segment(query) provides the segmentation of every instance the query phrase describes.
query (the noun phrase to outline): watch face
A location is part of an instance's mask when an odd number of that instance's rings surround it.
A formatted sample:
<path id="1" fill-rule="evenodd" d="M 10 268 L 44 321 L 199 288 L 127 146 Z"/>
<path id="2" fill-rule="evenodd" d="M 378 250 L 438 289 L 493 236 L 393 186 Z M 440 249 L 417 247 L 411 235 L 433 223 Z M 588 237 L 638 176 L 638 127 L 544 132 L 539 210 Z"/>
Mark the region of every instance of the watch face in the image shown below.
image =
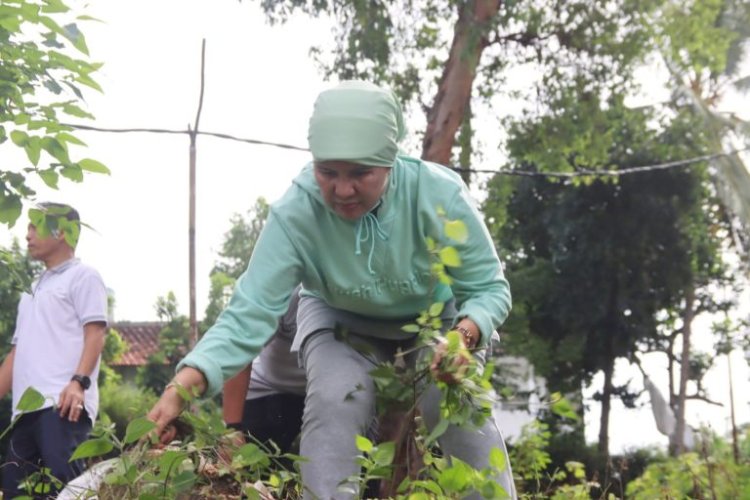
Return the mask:
<path id="1" fill-rule="evenodd" d="M 89 377 L 84 375 L 79 375 L 77 374 L 72 377 L 72 380 L 74 380 L 78 382 L 84 390 L 86 390 L 90 387 L 91 383 L 91 381 Z"/>

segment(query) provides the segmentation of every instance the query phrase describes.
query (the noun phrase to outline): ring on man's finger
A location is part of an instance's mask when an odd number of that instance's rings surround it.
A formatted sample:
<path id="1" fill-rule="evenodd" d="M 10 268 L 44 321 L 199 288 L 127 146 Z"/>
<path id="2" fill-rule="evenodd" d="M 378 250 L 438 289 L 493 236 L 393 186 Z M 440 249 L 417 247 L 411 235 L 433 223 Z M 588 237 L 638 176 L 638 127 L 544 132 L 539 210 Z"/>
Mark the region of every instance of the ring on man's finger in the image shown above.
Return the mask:
<path id="1" fill-rule="evenodd" d="M 79 404 L 75 407 L 78 408 L 76 409 L 83 410 L 84 406 L 83 404 Z"/>

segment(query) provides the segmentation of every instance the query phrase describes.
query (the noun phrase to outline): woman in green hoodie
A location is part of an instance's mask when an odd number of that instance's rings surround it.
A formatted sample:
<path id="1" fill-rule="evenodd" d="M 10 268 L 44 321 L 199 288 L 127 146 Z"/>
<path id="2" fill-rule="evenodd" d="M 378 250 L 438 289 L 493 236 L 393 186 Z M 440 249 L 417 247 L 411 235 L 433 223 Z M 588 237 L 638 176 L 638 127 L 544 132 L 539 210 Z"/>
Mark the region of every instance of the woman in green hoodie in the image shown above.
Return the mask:
<path id="1" fill-rule="evenodd" d="M 308 139 L 313 161 L 304 167 L 283 197 L 271 206 L 268 219 L 244 275 L 240 279 L 227 308 L 180 365 L 174 379 L 149 414 L 159 430 L 178 415 L 184 405 L 174 385 L 183 385 L 209 397 L 221 390 L 223 382 L 248 364 L 273 334 L 297 284 L 302 283 L 298 313 L 298 331 L 293 344 L 308 378 L 300 453 L 309 459 L 301 465 L 306 498 L 351 498 L 339 485 L 357 472 L 355 435 L 365 433 L 375 413 L 375 391 L 369 372 L 380 361 L 392 361 L 395 351 L 413 344 L 415 336 L 400 329 L 436 301 L 445 301 L 444 320 L 481 359 L 492 333 L 505 321 L 511 306 L 510 290 L 492 241 L 462 179 L 448 168 L 400 154 L 398 145 L 404 135 L 402 111 L 394 93 L 369 83 L 351 80 L 319 94 L 310 121 Z M 492 447 L 504 448 L 503 438 L 491 418 L 479 430 L 451 426 L 439 440 L 444 451 L 478 468 L 486 467 Z M 462 266 L 450 268 L 451 286 L 435 289 L 426 237 L 443 242 L 443 221 L 439 209 L 451 220 L 462 220 L 469 230 L 466 242 L 453 244 L 461 256 Z M 438 423 L 439 392 L 434 385 L 423 392 L 420 408 L 428 426 Z M 514 493 L 510 468 L 497 479 L 506 491 Z M 438 346 L 430 363 L 436 372 L 444 353 Z M 345 342 L 333 331 L 343 327 L 355 342 Z M 352 348 L 352 344 L 368 346 L 365 352 Z M 450 374 L 441 377 L 451 383 Z"/>

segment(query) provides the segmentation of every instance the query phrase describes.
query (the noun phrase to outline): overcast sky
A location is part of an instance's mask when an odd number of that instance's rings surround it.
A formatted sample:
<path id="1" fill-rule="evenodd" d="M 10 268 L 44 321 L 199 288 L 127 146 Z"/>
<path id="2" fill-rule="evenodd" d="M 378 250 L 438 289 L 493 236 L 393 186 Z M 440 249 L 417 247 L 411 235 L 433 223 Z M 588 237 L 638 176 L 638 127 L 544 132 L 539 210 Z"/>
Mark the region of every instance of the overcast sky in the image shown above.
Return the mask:
<path id="1" fill-rule="evenodd" d="M 315 97 L 326 85 L 308 55 L 309 46 L 330 40 L 330 28 L 324 22 L 301 18 L 284 26 L 268 27 L 254 1 L 133 0 L 126 2 L 97 1 L 87 11 L 104 22 L 82 24 L 93 60 L 106 63 L 96 77 L 106 93 L 87 92 L 88 110 L 96 116 L 95 126 L 109 128 L 160 128 L 184 130 L 195 118 L 199 94 L 201 40 L 206 38 L 206 88 L 199 130 L 306 147 L 307 120 Z M 89 175 L 81 185 L 62 181 L 59 192 L 37 184 L 41 199 L 66 202 L 78 207 L 83 219 L 97 230 L 83 232 L 77 255 L 98 269 L 116 298 L 116 320 L 156 320 L 154 305 L 156 298 L 174 290 L 182 313 L 188 311 L 188 137 L 184 135 L 114 134 L 82 131 L 75 133 L 90 146 L 79 154 L 100 160 L 112 170 L 112 176 Z M 197 199 L 197 308 L 200 319 L 207 304 L 208 276 L 232 214 L 248 210 L 260 195 L 272 200 L 280 196 L 309 157 L 306 153 L 246 144 L 202 136 L 198 138 Z M 649 411 L 623 411 L 618 408 L 611 421 L 612 451 L 648 443 L 666 444 L 666 438 L 656 433 Z M 736 371 L 738 422 L 748 421 L 747 364 L 739 357 L 733 361 Z M 709 420 L 720 433 L 727 429 L 728 408 L 691 407 L 691 424 Z M 711 378 L 715 399 L 727 401 L 725 361 Z M 587 419 L 587 435 L 594 440 L 598 429 L 598 404 L 592 404 Z M 22 219 L 11 232 L 22 240 L 27 222 Z M 663 373 L 661 360 L 651 360 L 655 373 Z M 620 377 L 640 375 L 628 370 Z"/>

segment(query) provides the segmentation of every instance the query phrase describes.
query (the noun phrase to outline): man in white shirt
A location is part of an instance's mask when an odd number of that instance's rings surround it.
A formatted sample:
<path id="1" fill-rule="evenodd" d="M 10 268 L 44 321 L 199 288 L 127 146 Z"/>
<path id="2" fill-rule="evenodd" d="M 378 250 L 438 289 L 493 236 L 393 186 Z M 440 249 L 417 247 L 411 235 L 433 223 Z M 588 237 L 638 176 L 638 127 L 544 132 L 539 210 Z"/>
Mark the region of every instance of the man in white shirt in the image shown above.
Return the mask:
<path id="1" fill-rule="evenodd" d="M 30 211 L 30 222 L 26 238 L 30 257 L 44 263 L 45 271 L 32 285 L 30 292 L 22 294 L 11 350 L 0 367 L 0 398 L 12 390 L 14 426 L 2 469 L 2 488 L 6 499 L 25 493 L 21 485 L 28 476 L 44 467 L 62 484 L 81 474 L 85 465 L 80 461 L 68 462 L 76 447 L 88 437 L 98 410 L 98 372 L 107 326 L 107 293 L 99 272 L 75 259 L 75 248 L 81 227 L 79 215 L 73 208 L 63 204 L 45 203 L 39 205 L 40 210 Z M 16 407 L 21 397 L 30 386 L 46 397 L 42 409 L 22 414 Z M 59 485 L 51 484 L 51 490 L 44 495 L 53 495 Z"/>

